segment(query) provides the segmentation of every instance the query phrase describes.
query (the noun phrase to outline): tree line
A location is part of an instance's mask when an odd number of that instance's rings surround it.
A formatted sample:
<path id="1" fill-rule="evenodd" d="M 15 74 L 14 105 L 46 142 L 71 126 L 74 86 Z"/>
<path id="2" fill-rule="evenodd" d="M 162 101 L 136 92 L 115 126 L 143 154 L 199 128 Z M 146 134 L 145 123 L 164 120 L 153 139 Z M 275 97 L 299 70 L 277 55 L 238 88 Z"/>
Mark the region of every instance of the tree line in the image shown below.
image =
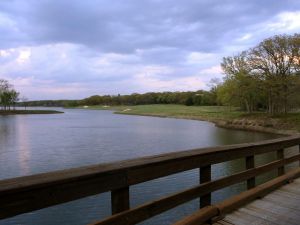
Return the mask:
<path id="1" fill-rule="evenodd" d="M 300 106 L 300 34 L 293 35 L 277 35 L 264 40 L 254 47 L 240 53 L 234 56 L 224 57 L 221 66 L 225 74 L 224 82 L 220 84 L 216 87 L 217 95 L 217 100 L 219 104 L 226 105 L 238 106 L 250 113 L 259 110 L 265 110 L 270 114 L 285 113 Z"/>
<path id="2" fill-rule="evenodd" d="M 171 104 L 194 105 L 216 105 L 216 101 L 217 97 L 215 92 L 209 91 L 200 90 L 193 92 L 192 91 L 186 92 L 152 92 L 141 94 L 135 93 L 128 95 L 104 95 L 102 96 L 98 95 L 94 95 L 84 99 L 80 100 L 52 100 L 32 101 L 28 101 L 26 104 L 29 106 L 56 106 L 73 107 L 87 105 L 91 106 L 92 105 L 133 105 L 156 104 Z"/>
<path id="3" fill-rule="evenodd" d="M 16 104 L 19 100 L 19 94 L 7 80 L 1 79 L 0 80 L 0 105 L 3 110 L 11 110 L 12 106 L 14 108 Z"/>
<path id="4" fill-rule="evenodd" d="M 221 67 L 225 75 L 223 82 L 213 82 L 214 84 L 209 91 L 201 90 L 193 92 L 192 91 L 180 92 L 151 92 L 143 94 L 134 93 L 129 95 L 96 95 L 80 100 L 55 100 L 35 101 L 27 102 L 27 106 L 71 106 L 94 105 L 131 105 L 154 104 L 180 104 L 190 106 L 213 105 L 236 106 L 250 113 L 257 111 L 264 111 L 270 114 L 284 113 L 300 107 L 300 34 L 293 35 L 278 35 L 265 39 L 256 46 L 233 56 L 224 57 L 221 63 Z"/>
<path id="5" fill-rule="evenodd" d="M 102 96 L 95 95 L 88 98 L 83 99 L 79 104 L 88 105 L 133 105 L 156 104 L 172 104 L 195 105 L 212 105 L 216 104 L 216 97 L 212 95 L 212 92 L 200 90 L 195 92 L 151 92 L 143 94 L 134 93 L 130 95 L 120 95 L 112 96 L 108 95 Z"/>

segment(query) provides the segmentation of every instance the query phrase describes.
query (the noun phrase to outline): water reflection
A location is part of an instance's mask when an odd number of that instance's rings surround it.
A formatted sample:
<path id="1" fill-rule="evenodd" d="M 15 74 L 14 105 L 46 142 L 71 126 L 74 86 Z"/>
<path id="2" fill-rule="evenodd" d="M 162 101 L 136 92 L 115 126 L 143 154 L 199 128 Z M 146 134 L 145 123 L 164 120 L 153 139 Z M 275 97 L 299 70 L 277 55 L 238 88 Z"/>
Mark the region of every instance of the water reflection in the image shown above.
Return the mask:
<path id="1" fill-rule="evenodd" d="M 300 150 L 300 144 L 299 146 L 295 146 L 290 148 L 287 148 L 284 152 L 285 157 L 290 157 L 294 155 L 299 154 Z M 285 167 L 286 171 L 289 171 L 296 167 L 298 167 L 300 162 L 299 161 L 297 162 L 298 161 L 295 162 L 290 164 L 286 166 Z"/>
<path id="2" fill-rule="evenodd" d="M 0 144 L 4 146 L 8 146 L 12 135 L 14 132 L 12 129 L 16 128 L 15 127 L 14 119 L 12 117 L 8 116 L 0 116 Z M 6 148 L 0 148 L 0 155 L 5 152 Z"/>
<path id="3" fill-rule="evenodd" d="M 109 111 L 77 110 L 65 110 L 66 114 L 50 115 L 33 115 L 10 117 L 0 117 L 0 179 L 88 165 L 143 156 L 203 147 L 263 140 L 277 137 L 277 135 L 231 130 L 216 127 L 212 124 L 207 122 L 174 119 L 119 115 L 113 114 Z M 83 225 L 108 216 L 110 212 L 110 200 L 109 193 L 103 194 L 44 209 L 1 221 L 0 225 L 16 224 L 29 225 L 41 224 L 46 225 L 58 224 Z M 136 205 L 197 185 L 199 181 L 198 169 L 185 172 L 132 186 L 130 190 L 132 206 Z M 195 200 L 153 218 L 143 223 L 149 225 L 166 225 L 190 213 L 198 208 L 199 201 Z M 245 165 L 243 160 L 235 160 L 230 162 L 214 165 L 212 170 L 214 179 L 243 170 Z M 235 185 L 213 194 L 213 201 L 218 201 L 245 189 L 245 183 Z"/>
<path id="4" fill-rule="evenodd" d="M 18 149 L 18 156 L 19 164 L 21 171 L 21 175 L 26 175 L 31 173 L 31 168 L 29 162 L 31 156 L 30 147 L 31 147 L 30 144 L 28 134 L 30 132 L 28 132 L 30 128 L 27 126 L 27 122 L 28 121 L 24 120 L 24 117 L 18 116 L 17 119 L 17 125 L 18 123 L 16 135 L 17 135 L 17 144 L 19 148 Z"/>

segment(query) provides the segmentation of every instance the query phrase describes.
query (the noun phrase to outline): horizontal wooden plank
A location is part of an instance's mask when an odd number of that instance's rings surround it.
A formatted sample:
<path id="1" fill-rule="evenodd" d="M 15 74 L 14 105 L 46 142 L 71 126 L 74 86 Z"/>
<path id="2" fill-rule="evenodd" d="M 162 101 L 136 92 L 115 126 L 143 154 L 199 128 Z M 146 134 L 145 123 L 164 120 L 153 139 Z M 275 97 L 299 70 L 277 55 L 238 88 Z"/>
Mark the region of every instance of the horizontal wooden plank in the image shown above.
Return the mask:
<path id="1" fill-rule="evenodd" d="M 286 225 L 284 224 L 298 225 L 300 220 L 300 207 L 299 202 L 300 196 L 300 192 L 294 193 L 286 192 L 286 189 L 290 189 L 292 186 L 294 190 L 300 190 L 300 178 L 297 178 L 294 182 L 286 184 L 273 192 L 260 199 L 253 201 L 239 209 L 234 211 L 226 216 L 223 220 L 228 221 L 237 224 L 263 224 Z M 288 193 L 288 195 L 282 195 L 282 191 Z M 281 190 L 285 189 L 285 191 Z M 220 221 L 217 222 L 220 223 Z"/>
<path id="2" fill-rule="evenodd" d="M 216 223 L 219 223 L 221 225 L 235 225 L 231 223 L 224 220 L 221 220 Z M 213 224 L 215 225 L 215 223 Z"/>
<path id="3" fill-rule="evenodd" d="M 227 216 L 226 217 L 226 221 L 233 222 L 231 223 L 238 224 L 248 225 L 259 224 L 268 224 L 271 222 L 264 219 L 251 214 L 249 214 L 243 211 L 238 210 Z M 275 225 L 274 223 L 273 225 Z"/>
<path id="4" fill-rule="evenodd" d="M 296 193 L 292 193 L 283 189 L 282 187 L 281 189 L 277 190 L 277 195 L 279 195 L 285 198 L 294 198 L 300 202 L 300 195 Z"/>
<path id="5" fill-rule="evenodd" d="M 93 179 L 96 175 L 96 177 L 108 175 L 113 175 L 121 173 L 122 176 L 126 175 L 127 173 L 134 177 L 134 174 L 139 175 L 145 168 L 144 172 L 148 170 L 150 167 L 160 169 L 162 164 L 175 166 L 171 169 L 166 171 L 163 171 L 159 174 L 150 173 L 149 178 L 145 175 L 141 176 L 143 178 L 127 178 L 130 180 L 124 187 L 149 180 L 191 169 L 197 168 L 211 164 L 237 159 L 242 157 L 274 151 L 278 149 L 285 148 L 297 145 L 300 143 L 300 136 L 291 136 L 293 137 L 288 137 L 259 142 L 224 146 L 196 149 L 157 155 L 128 160 L 83 167 L 39 174 L 3 180 L 0 181 L 0 196 L 10 192 L 16 192 L 14 191 L 33 189 L 37 187 L 42 187 L 47 186 L 50 184 L 58 184 L 75 181 L 83 179 Z M 192 163 L 192 165 L 184 165 L 186 161 Z M 209 162 L 204 161 L 208 158 L 210 158 Z M 175 167 L 182 164 L 179 168 Z M 200 162 L 200 164 L 195 165 L 195 164 Z"/>
<path id="6" fill-rule="evenodd" d="M 261 200 L 257 200 L 248 205 L 249 207 L 253 207 L 252 206 L 258 209 L 260 209 L 267 213 L 276 214 L 274 215 L 279 215 L 279 217 L 284 218 L 290 222 L 293 221 L 300 221 L 300 214 L 298 210 L 289 208 L 281 205 L 281 204 L 274 204 L 267 201 L 264 201 L 263 199 Z M 263 212 L 262 216 L 264 214 Z"/>
<path id="7" fill-rule="evenodd" d="M 273 151 L 300 144 L 300 136 L 294 136 L 254 143 L 242 144 L 199 149 L 190 150 L 128 160 L 116 162 L 65 170 L 35 175 L 4 180 L 0 181 L 0 195 L 1 203 L 0 218 L 4 218 L 26 212 L 77 199 L 96 194 L 126 187 L 139 183 L 176 173 L 196 168 L 239 158 Z"/>
<path id="8" fill-rule="evenodd" d="M 295 209 L 300 211 L 300 208 L 299 199 L 295 198 L 288 197 L 284 197 L 278 194 L 276 193 L 278 192 L 274 192 L 264 197 L 264 200 L 267 201 L 268 201 L 274 204 L 279 204 L 287 208 Z"/>
<path id="9" fill-rule="evenodd" d="M 220 203 L 214 204 L 216 205 L 212 206 L 218 209 L 218 213 L 214 215 L 215 217 L 219 216 L 223 214 L 226 214 L 248 203 L 253 200 L 254 200 L 258 197 L 261 197 L 269 193 L 279 187 L 285 184 L 291 179 L 292 179 L 296 178 L 300 176 L 300 167 L 289 172 L 282 176 L 276 178 L 272 180 L 258 186 L 250 190 L 243 192 L 240 194 L 230 198 Z M 178 222 L 178 224 L 183 225 L 192 225 L 188 222 L 190 217 L 194 218 L 193 222 L 194 221 L 201 221 L 197 224 L 200 224 L 202 223 L 204 216 L 206 219 L 204 212 L 200 210 L 190 216 L 183 219 L 182 221 Z M 212 209 L 211 209 L 211 213 L 216 211 Z"/>
<path id="10" fill-rule="evenodd" d="M 207 206 L 201 209 L 202 213 L 202 217 L 199 219 L 197 216 L 197 214 L 193 214 L 192 216 L 186 218 L 186 219 L 179 221 L 173 225 L 183 225 L 187 224 L 192 225 L 197 225 L 202 224 L 206 222 L 211 218 L 217 214 L 218 214 L 218 210 L 216 207 L 212 206 Z"/>
<path id="11" fill-rule="evenodd" d="M 262 224 L 282 225 L 281 224 L 282 221 L 275 217 L 271 214 L 264 212 L 261 210 L 253 208 L 242 208 L 238 211 L 240 211 L 249 215 L 266 220 L 266 222 Z M 230 222 L 230 215 L 232 214 L 229 214 L 228 219 L 226 215 L 226 220 L 229 220 Z"/>
<path id="12" fill-rule="evenodd" d="M 215 205 L 219 208 L 220 212 L 225 214 L 232 211 L 237 208 L 238 208 L 255 199 L 258 197 L 261 197 L 280 187 L 285 184 L 291 179 L 292 179 L 296 178 L 300 176 L 300 168 L 297 168 L 283 175 L 265 183 L 258 186 L 252 189 L 219 203 Z"/>
<path id="13" fill-rule="evenodd" d="M 145 204 L 124 212 L 115 215 L 105 220 L 94 223 L 92 224 L 97 225 L 112 225 L 116 224 L 121 225 L 130 225 L 135 224 L 154 216 L 177 206 L 184 203 L 206 194 L 223 188 L 246 180 L 249 178 L 254 176 L 254 174 L 259 175 L 278 168 L 285 164 L 297 161 L 300 159 L 300 154 L 289 158 L 275 161 L 271 163 L 255 168 L 254 168 L 225 177 L 209 182 L 204 183 L 200 185 L 178 193 Z"/>

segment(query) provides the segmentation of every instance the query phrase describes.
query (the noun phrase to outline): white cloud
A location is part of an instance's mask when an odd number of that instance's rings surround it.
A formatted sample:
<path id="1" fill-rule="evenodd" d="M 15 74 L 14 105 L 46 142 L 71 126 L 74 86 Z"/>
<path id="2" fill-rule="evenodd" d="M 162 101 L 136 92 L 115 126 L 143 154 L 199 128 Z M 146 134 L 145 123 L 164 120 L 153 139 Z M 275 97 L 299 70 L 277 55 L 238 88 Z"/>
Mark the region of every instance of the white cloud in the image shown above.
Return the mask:
<path id="1" fill-rule="evenodd" d="M 269 22 L 266 27 L 268 29 L 271 31 L 282 32 L 293 31 L 295 32 L 300 30 L 300 11 L 295 11 L 297 12 L 283 12 L 276 16 L 274 20 Z"/>
<path id="2" fill-rule="evenodd" d="M 188 54 L 186 59 L 186 63 L 189 64 L 202 64 L 203 62 L 207 62 L 212 60 L 216 57 L 215 54 L 211 53 L 196 52 L 192 52 Z"/>
<path id="3" fill-rule="evenodd" d="M 0 50 L 0 57 L 9 57 L 11 55 L 11 51 L 7 50 Z"/>
<path id="4" fill-rule="evenodd" d="M 0 27 L 10 27 L 12 29 L 16 29 L 16 22 L 12 19 L 10 18 L 6 15 L 0 12 Z"/>
<path id="5" fill-rule="evenodd" d="M 19 51 L 19 55 L 17 59 L 16 58 L 16 62 L 20 64 L 28 62 L 30 58 L 31 54 L 31 50 L 29 49 L 24 49 L 26 50 L 21 50 Z"/>
<path id="6" fill-rule="evenodd" d="M 162 80 L 152 76 L 142 74 L 139 74 L 135 75 L 131 85 L 137 90 L 141 92 L 155 91 L 159 92 L 172 90 L 173 91 L 194 91 L 205 88 L 205 84 L 201 79 L 199 76 L 193 76 L 181 77 L 168 80 Z"/>
<path id="7" fill-rule="evenodd" d="M 13 78 L 5 77 L 3 78 L 7 79 L 10 83 L 14 84 L 14 86 L 21 94 L 21 96 L 26 96 L 30 100 L 45 99 L 49 99 L 49 96 L 51 96 L 50 99 L 66 99 L 64 98 L 75 99 L 82 98 L 82 94 L 91 94 L 88 87 L 81 83 L 77 83 L 59 84 L 52 80 L 46 80 L 33 77 L 35 76 L 31 76 L 26 78 L 20 77 Z"/>
<path id="8" fill-rule="evenodd" d="M 109 53 L 105 53 L 98 57 L 97 58 L 97 64 L 100 66 L 110 66 L 116 63 L 125 63 L 123 64 L 132 63 L 136 63 L 140 60 L 138 56 L 131 54 L 127 54 Z"/>
<path id="9" fill-rule="evenodd" d="M 240 41 L 244 41 L 248 40 L 253 37 L 253 35 L 249 33 L 247 33 L 245 34 L 236 40 Z"/>
<path id="10" fill-rule="evenodd" d="M 199 75 L 218 75 L 222 73 L 222 70 L 220 65 L 214 65 L 214 66 L 207 68 L 204 69 L 199 72 Z"/>
<path id="11" fill-rule="evenodd" d="M 173 69 L 167 66 L 155 65 L 150 65 L 148 66 L 142 66 L 142 68 L 140 68 L 137 76 L 144 77 L 144 78 L 149 77 L 163 77 L 163 76 L 172 74 L 174 71 Z"/>

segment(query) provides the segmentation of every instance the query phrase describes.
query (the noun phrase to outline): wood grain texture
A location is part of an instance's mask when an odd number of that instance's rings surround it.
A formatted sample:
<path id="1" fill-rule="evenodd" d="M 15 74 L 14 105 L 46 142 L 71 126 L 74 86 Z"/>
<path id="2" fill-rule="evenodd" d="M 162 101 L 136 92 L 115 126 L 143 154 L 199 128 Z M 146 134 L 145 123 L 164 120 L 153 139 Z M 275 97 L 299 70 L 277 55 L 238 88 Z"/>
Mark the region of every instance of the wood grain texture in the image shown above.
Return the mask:
<path id="1" fill-rule="evenodd" d="M 200 175 L 199 180 L 200 178 L 200 184 L 201 184 L 212 181 L 211 180 L 211 165 L 207 165 L 209 166 L 201 167 L 200 170 Z M 200 208 L 202 208 L 211 204 L 211 192 L 206 194 L 202 196 L 201 195 L 200 202 Z"/>
<path id="2" fill-rule="evenodd" d="M 255 167 L 254 155 L 250 156 L 248 156 L 244 159 L 246 159 L 246 169 L 248 169 L 246 170 L 251 169 Z M 248 190 L 255 187 L 255 177 L 255 176 L 248 179 L 247 180 L 247 188 Z"/>
<path id="3" fill-rule="evenodd" d="M 129 210 L 130 206 L 130 200 L 129 191 L 129 187 L 119 189 L 111 191 L 111 204 L 112 210 L 111 208 L 112 214 L 114 214 L 127 210 Z"/>
<path id="4" fill-rule="evenodd" d="M 279 160 L 284 158 L 284 149 L 281 149 L 277 150 L 277 159 Z M 285 172 L 285 167 L 283 166 L 281 167 L 279 167 L 277 171 L 278 175 L 279 176 L 283 175 Z"/>
<path id="5" fill-rule="evenodd" d="M 9 217 L 54 205 L 105 192 L 112 192 L 112 213 L 118 213 L 110 218 L 123 219 L 124 224 L 133 224 L 151 217 L 200 196 L 204 196 L 203 206 L 209 204 L 210 200 L 210 193 L 214 191 L 245 180 L 249 180 L 260 174 L 283 166 L 291 162 L 300 161 L 300 154 L 286 159 L 281 159 L 256 168 L 251 168 L 245 171 L 210 182 L 210 165 L 241 158 L 249 157 L 286 148 L 300 144 L 300 135 L 252 143 L 240 144 L 190 150 L 128 160 L 52 172 L 4 180 L 0 181 L 0 219 Z M 202 168 L 203 176 L 203 183 L 193 188 L 144 204 L 133 209 L 129 209 L 129 193 L 128 188 L 132 185 L 200 167 Z M 111 224 L 121 224 L 122 221 L 118 221 Z M 130 219 L 132 223 L 124 223 Z"/>
<path id="6" fill-rule="evenodd" d="M 237 210 L 236 210 L 229 214 L 223 219 L 213 224 L 217 225 L 228 222 L 234 225 L 275 225 L 300 225 L 300 177 L 293 182 L 282 187 L 274 191 L 262 198 L 254 201 Z"/>
<path id="7" fill-rule="evenodd" d="M 220 178 L 220 179 L 209 182 L 203 183 L 198 186 L 189 189 L 154 201 L 115 215 L 104 220 L 94 223 L 98 225 L 112 225 L 117 224 L 122 225 L 135 224 L 151 217 L 158 214 L 168 210 L 198 197 L 200 197 L 210 192 L 215 191 L 233 184 L 241 182 L 249 178 L 254 176 L 254 174 L 261 174 L 277 168 L 286 163 L 293 161 L 298 161 L 300 154 L 292 157 L 278 161 L 273 162 L 259 167 L 253 168 L 249 170 L 234 174 L 232 176 Z"/>

